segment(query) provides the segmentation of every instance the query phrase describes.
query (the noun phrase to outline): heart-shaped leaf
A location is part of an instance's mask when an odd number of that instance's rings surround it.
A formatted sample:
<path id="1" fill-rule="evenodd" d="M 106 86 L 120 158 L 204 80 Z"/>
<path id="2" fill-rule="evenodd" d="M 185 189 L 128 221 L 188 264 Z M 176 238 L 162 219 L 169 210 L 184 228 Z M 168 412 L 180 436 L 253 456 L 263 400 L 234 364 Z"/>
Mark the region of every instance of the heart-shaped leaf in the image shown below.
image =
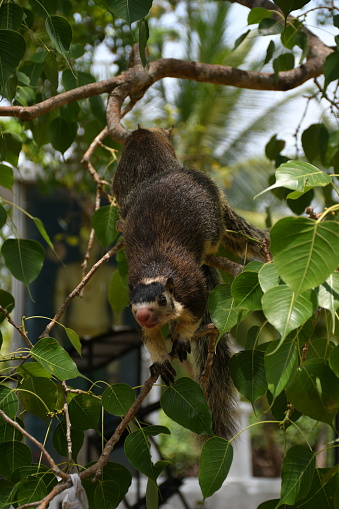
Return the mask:
<path id="1" fill-rule="evenodd" d="M 262 308 L 265 315 L 269 322 L 280 332 L 282 339 L 286 337 L 288 333 L 304 324 L 312 315 L 316 305 L 316 295 L 314 291 L 308 290 L 297 297 L 287 285 L 280 285 L 270 289 L 263 295 L 262 302 Z"/>
<path id="2" fill-rule="evenodd" d="M 61 347 L 56 339 L 49 337 L 43 338 L 38 341 L 31 351 L 32 357 L 37 361 L 49 372 L 58 379 L 62 381 L 75 378 L 79 376 L 82 376 L 74 362 L 66 351 Z"/>
<path id="3" fill-rule="evenodd" d="M 62 54 L 66 59 L 70 45 L 72 41 L 72 30 L 71 26 L 66 18 L 61 16 L 54 15 L 52 16 L 48 16 L 45 21 L 46 30 L 51 40 L 53 41 L 58 52 Z"/>
<path id="4" fill-rule="evenodd" d="M 14 75 L 17 68 L 26 51 L 26 44 L 24 39 L 21 34 L 13 30 L 7 29 L 0 29 L 0 89 L 3 89 L 5 84 L 10 77 Z"/>
<path id="5" fill-rule="evenodd" d="M 27 287 L 39 274 L 43 264 L 45 252 L 42 246 L 37 241 L 22 239 L 7 239 L 2 246 L 2 252 L 6 265 L 9 269 L 14 277 L 24 283 Z"/>
<path id="6" fill-rule="evenodd" d="M 229 472 L 233 458 L 233 449 L 230 442 L 220 437 L 211 437 L 204 445 L 201 453 L 199 473 L 199 482 L 204 499 L 209 497 L 221 487 Z"/>
<path id="7" fill-rule="evenodd" d="M 286 217 L 276 222 L 271 231 L 271 250 L 274 257 L 274 263 L 280 275 L 293 291 L 299 294 L 308 289 L 313 288 L 326 281 L 330 274 L 335 271 L 339 264 L 339 223 L 332 221 L 319 222 L 309 218 L 301 217 Z"/>

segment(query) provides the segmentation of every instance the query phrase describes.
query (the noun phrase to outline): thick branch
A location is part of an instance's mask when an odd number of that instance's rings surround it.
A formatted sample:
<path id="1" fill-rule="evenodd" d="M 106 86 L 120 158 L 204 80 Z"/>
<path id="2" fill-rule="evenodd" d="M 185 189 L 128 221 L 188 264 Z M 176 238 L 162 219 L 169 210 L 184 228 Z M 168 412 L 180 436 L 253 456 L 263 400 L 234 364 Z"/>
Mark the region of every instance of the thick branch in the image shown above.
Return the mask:
<path id="1" fill-rule="evenodd" d="M 286 91 L 297 87 L 305 82 L 322 74 L 325 58 L 333 51 L 312 34 L 310 38 L 310 57 L 306 63 L 289 71 L 280 72 L 276 80 L 274 73 L 267 73 L 241 70 L 233 67 L 187 61 L 170 58 L 153 61 L 144 69 L 139 66 L 130 69 L 117 77 L 87 85 L 78 88 L 58 95 L 35 105 L 27 107 L 17 106 L 6 106 L 0 107 L 0 116 L 11 116 L 26 121 L 36 118 L 50 111 L 72 102 L 109 92 L 122 85 L 118 93 L 114 96 L 113 108 L 121 105 L 125 97 L 129 96 L 136 97 L 142 96 L 149 87 L 156 82 L 166 77 L 185 79 L 214 84 L 225 85 L 241 88 L 261 90 L 279 90 Z M 122 131 L 119 137 L 122 142 L 125 138 L 126 134 Z"/>

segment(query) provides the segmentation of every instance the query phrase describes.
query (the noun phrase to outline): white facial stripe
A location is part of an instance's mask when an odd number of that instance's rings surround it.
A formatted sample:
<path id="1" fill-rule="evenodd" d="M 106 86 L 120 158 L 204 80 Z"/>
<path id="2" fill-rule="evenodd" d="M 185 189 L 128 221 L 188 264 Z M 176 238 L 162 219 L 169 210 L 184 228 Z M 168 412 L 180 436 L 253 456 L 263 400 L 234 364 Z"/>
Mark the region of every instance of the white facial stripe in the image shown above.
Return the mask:
<path id="1" fill-rule="evenodd" d="M 150 284 L 154 282 L 160 282 L 164 284 L 167 280 L 168 279 L 162 276 L 158 276 L 160 277 L 152 278 L 145 278 L 141 280 L 140 281 L 141 284 L 145 284 L 146 285 Z"/>

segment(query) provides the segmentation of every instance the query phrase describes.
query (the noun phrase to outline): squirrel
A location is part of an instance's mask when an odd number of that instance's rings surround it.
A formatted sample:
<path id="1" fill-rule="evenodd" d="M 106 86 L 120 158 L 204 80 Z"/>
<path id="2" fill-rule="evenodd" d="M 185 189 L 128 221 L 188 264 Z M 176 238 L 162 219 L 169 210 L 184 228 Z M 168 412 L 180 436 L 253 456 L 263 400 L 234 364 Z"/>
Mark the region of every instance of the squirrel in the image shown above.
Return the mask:
<path id="1" fill-rule="evenodd" d="M 207 255 L 216 253 L 222 243 L 242 253 L 246 250 L 256 256 L 263 256 L 256 241 L 229 232 L 230 227 L 260 239 L 266 238 L 265 232 L 253 227 L 230 209 L 222 192 L 212 179 L 200 171 L 186 168 L 179 163 L 169 140 L 170 132 L 163 129 L 138 129 L 130 134 L 125 145 L 113 179 L 113 193 L 119 206 L 121 218 L 119 228 L 123 233 L 125 250 L 129 268 L 129 288 L 132 313 L 142 330 L 142 339 L 150 354 L 153 363 L 150 369 L 152 375 L 161 375 L 167 386 L 174 382 L 175 372 L 170 359 L 175 356 L 184 362 L 192 347 L 197 380 L 201 378 L 208 352 L 206 337 L 191 341 L 199 326 L 210 321 L 207 309 L 208 293 L 220 282 L 217 270 L 204 264 Z M 208 403 L 212 411 L 214 433 L 229 439 L 234 430 L 233 419 L 229 417 L 234 414 L 234 395 L 228 368 L 230 353 L 227 337 L 223 336 L 218 343 L 206 392 Z M 168 354 L 161 329 L 164 324 L 177 324 L 171 328 L 172 351 Z"/>

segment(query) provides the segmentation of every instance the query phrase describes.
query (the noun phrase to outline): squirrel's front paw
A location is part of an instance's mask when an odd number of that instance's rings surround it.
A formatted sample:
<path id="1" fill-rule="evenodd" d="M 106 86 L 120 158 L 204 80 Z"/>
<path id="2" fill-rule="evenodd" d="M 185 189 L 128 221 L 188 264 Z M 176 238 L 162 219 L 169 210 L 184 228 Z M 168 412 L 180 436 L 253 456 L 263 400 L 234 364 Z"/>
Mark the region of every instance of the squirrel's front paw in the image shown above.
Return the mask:
<path id="1" fill-rule="evenodd" d="M 192 352 L 191 351 L 191 344 L 189 340 L 177 339 L 176 338 L 173 342 L 172 350 L 169 355 L 173 356 L 178 357 L 181 362 L 182 362 L 187 359 L 187 355 Z"/>
<path id="2" fill-rule="evenodd" d="M 161 376 L 166 385 L 170 385 L 175 382 L 174 381 L 174 377 L 176 376 L 176 372 L 171 363 L 168 359 L 163 362 L 157 362 L 153 363 L 150 367 L 151 376 Z"/>

